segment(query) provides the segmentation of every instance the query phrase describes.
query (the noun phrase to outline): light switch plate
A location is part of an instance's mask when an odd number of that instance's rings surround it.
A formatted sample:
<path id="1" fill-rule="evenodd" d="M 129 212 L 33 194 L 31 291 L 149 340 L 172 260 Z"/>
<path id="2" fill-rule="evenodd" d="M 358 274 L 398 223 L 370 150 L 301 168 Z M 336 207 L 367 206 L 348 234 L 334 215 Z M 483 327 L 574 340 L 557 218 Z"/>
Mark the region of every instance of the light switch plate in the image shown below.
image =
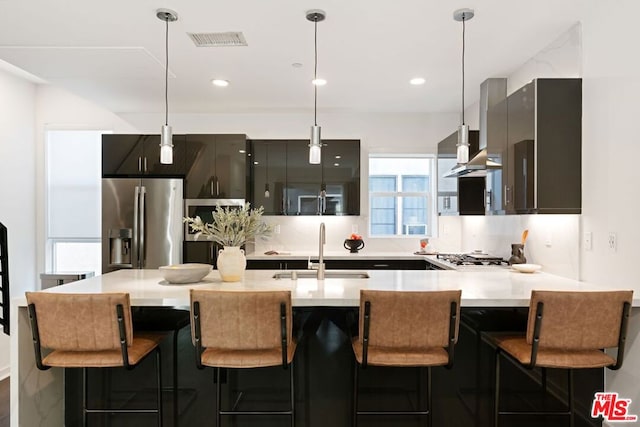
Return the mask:
<path id="1" fill-rule="evenodd" d="M 617 248 L 617 238 L 616 233 L 610 232 L 608 235 L 608 248 L 610 252 L 616 252 Z"/>
<path id="2" fill-rule="evenodd" d="M 585 251 L 591 251 L 592 249 L 592 232 L 584 232 L 583 237 L 583 246 Z"/>

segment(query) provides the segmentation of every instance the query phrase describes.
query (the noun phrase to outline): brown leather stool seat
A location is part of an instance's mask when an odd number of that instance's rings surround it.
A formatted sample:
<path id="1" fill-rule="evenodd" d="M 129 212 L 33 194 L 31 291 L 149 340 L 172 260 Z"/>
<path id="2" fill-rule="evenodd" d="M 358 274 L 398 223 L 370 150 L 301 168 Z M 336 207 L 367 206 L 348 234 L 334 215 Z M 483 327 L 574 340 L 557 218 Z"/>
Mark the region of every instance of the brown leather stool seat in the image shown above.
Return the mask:
<path id="1" fill-rule="evenodd" d="M 484 334 L 489 342 L 496 346 L 496 359 L 494 417 L 494 425 L 498 426 L 500 416 L 513 415 L 568 415 L 569 425 L 574 427 L 573 380 L 573 369 L 606 368 L 617 370 L 622 366 L 629 313 L 632 301 L 633 291 L 542 291 L 534 290 L 531 294 L 527 330 L 525 334 L 495 333 Z M 517 412 L 500 410 L 500 355 L 513 362 L 529 369 L 539 367 L 543 369 L 543 384 L 546 380 L 546 368 L 560 368 L 568 370 L 567 411 L 557 412 Z M 617 347 L 617 355 L 615 359 L 604 352 L 604 349 Z"/>
<path id="2" fill-rule="evenodd" d="M 297 342 L 292 338 L 292 312 L 290 291 L 262 291 L 258 292 L 197 290 L 191 290 L 192 337 L 196 350 L 196 365 L 200 370 L 207 366 L 216 368 L 216 427 L 221 426 L 221 415 L 289 415 L 292 427 L 295 423 L 295 396 L 293 362 Z M 290 391 L 290 409 L 281 411 L 259 411 L 235 410 L 235 406 L 230 410 L 221 410 L 221 368 L 230 369 L 240 369 L 280 366 L 289 371 Z"/>
<path id="3" fill-rule="evenodd" d="M 161 365 L 159 343 L 165 338 L 165 334 L 152 332 L 134 333 L 132 326 L 129 294 L 123 293 L 88 294 L 68 294 L 48 292 L 27 292 L 26 295 L 31 326 L 37 367 L 43 371 L 52 367 L 73 368 L 83 368 L 83 425 L 87 425 L 87 414 L 92 413 L 153 413 L 157 415 L 158 425 L 162 426 Z M 87 368 L 124 367 L 131 370 L 155 350 L 156 356 L 157 396 L 157 409 L 93 409 L 87 407 Z M 43 348 L 50 352 L 43 357 Z"/>
<path id="4" fill-rule="evenodd" d="M 442 366 L 449 368 L 453 365 L 455 345 L 457 341 L 459 322 L 461 291 L 408 292 L 360 290 L 359 336 L 351 339 L 356 362 L 354 378 L 353 426 L 357 426 L 358 415 L 420 415 L 427 416 L 428 424 L 432 424 L 431 367 Z M 359 369 L 364 369 L 369 365 L 384 366 L 428 368 L 427 408 L 410 411 L 358 411 Z"/>

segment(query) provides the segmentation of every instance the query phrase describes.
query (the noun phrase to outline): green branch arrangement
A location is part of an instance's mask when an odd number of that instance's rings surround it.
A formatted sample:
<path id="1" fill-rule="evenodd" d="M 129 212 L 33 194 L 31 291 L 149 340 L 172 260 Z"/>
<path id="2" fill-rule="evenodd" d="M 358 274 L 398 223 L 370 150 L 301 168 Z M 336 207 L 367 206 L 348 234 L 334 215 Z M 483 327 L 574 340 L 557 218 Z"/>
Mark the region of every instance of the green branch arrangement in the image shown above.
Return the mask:
<path id="1" fill-rule="evenodd" d="M 266 237 L 272 232 L 272 228 L 261 220 L 264 209 L 261 205 L 258 209 L 250 209 L 250 203 L 246 203 L 241 209 L 225 207 L 220 207 L 212 212 L 213 218 L 213 223 L 204 223 L 200 217 L 196 216 L 195 218 L 185 217 L 184 222 L 189 224 L 190 229 L 196 233 L 194 238 L 198 239 L 201 235 L 226 247 L 241 246 L 246 243 L 254 241 L 256 237 Z"/>

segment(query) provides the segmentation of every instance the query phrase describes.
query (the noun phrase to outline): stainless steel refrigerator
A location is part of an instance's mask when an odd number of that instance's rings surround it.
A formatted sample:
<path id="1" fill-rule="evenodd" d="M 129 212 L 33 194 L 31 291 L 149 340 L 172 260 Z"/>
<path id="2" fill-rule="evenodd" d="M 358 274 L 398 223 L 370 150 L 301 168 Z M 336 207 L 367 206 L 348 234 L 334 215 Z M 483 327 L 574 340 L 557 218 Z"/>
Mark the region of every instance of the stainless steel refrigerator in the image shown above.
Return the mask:
<path id="1" fill-rule="evenodd" d="M 182 263 L 183 231 L 182 221 L 183 215 L 183 181 L 179 179 L 151 178 L 104 178 L 102 182 L 102 267 L 103 273 L 125 268 L 157 268 L 163 265 Z"/>

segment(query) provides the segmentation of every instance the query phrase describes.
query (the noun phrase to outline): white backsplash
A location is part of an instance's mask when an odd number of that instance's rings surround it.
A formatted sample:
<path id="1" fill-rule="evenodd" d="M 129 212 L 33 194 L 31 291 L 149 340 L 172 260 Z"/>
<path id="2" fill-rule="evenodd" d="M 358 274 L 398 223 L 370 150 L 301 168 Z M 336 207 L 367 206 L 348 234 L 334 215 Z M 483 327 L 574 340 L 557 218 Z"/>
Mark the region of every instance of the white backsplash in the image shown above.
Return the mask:
<path id="1" fill-rule="evenodd" d="M 528 229 L 529 233 L 525 248 L 525 255 L 529 263 L 541 264 L 546 272 L 578 280 L 579 270 L 579 215 L 508 215 L 506 216 L 455 216 L 438 218 L 438 237 L 430 238 L 428 248 L 435 251 L 457 253 L 478 250 L 507 259 L 511 256 L 511 244 L 520 242 L 523 230 Z M 404 238 L 376 238 L 368 237 L 368 216 L 340 216 L 336 217 L 300 216 L 265 216 L 265 221 L 279 229 L 269 240 L 256 242 L 254 252 L 260 254 L 268 250 L 315 253 L 318 249 L 319 225 L 323 221 L 326 226 L 326 252 L 347 252 L 343 245 L 344 240 L 353 232 L 361 234 L 365 242 L 365 247 L 361 253 L 376 252 L 411 253 L 419 249 L 420 236 Z"/>
<path id="2" fill-rule="evenodd" d="M 525 229 L 530 230 L 525 245 L 525 255 L 528 263 L 540 264 L 545 272 L 575 279 L 579 279 L 579 215 L 508 215 L 504 216 L 469 216 L 461 217 L 462 223 L 462 250 L 466 252 L 478 249 L 508 259 L 511 254 L 511 243 L 520 243 L 522 234 Z"/>

